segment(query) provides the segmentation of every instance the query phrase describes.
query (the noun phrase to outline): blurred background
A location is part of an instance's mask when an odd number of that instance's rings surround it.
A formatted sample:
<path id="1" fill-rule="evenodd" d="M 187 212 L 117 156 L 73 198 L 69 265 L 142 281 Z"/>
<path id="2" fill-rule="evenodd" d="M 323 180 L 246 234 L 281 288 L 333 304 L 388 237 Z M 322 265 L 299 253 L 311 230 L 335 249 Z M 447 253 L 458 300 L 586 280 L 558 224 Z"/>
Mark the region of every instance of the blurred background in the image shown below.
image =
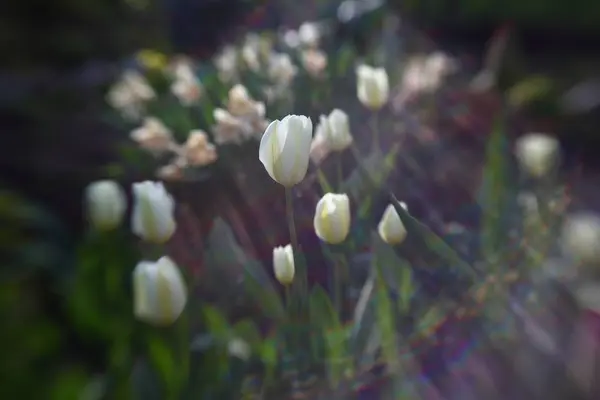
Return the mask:
<path id="1" fill-rule="evenodd" d="M 571 210 L 597 212 L 600 198 L 598 164 L 600 109 L 600 3 L 589 0 L 554 1 L 440 0 L 115 0 L 55 1 L 22 0 L 1 5 L 0 124 L 0 221 L 2 352 L 0 391 L 6 398 L 73 399 L 239 399 L 237 393 L 223 391 L 235 368 L 224 374 L 213 371 L 214 360 L 203 354 L 199 368 L 195 382 L 211 381 L 214 387 L 204 393 L 195 388 L 187 398 L 157 389 L 181 362 L 161 346 L 167 335 L 178 335 L 179 330 L 151 332 L 131 321 L 131 273 L 117 286 L 127 294 L 98 305 L 91 288 L 101 279 L 92 274 L 80 285 L 82 265 L 106 262 L 80 243 L 88 233 L 84 204 L 86 186 L 97 179 L 115 178 L 126 190 L 137 181 L 161 179 L 176 199 L 177 232 L 164 248 L 196 285 L 190 296 L 217 308 L 232 321 L 253 320 L 266 336 L 273 326 L 239 288 L 251 258 L 264 266 L 260 279 L 271 279 L 272 248 L 288 241 L 283 195 L 256 162 L 258 143 L 226 147 L 218 162 L 174 176 L 156 175 L 164 160 L 140 150 L 130 134 L 141 122 L 124 119 L 108 101 L 111 89 L 127 70 L 143 73 L 160 98 L 150 108 L 184 140 L 191 128 L 210 131 L 216 123 L 213 110 L 226 102 L 230 85 L 219 78 L 218 60 L 229 46 L 242 47 L 250 34 L 267 38 L 279 52 L 291 51 L 290 34 L 309 21 L 319 27 L 320 49 L 328 56 L 326 84 L 311 75 L 306 63 L 295 85 L 284 88 L 283 100 L 271 102 L 259 72 L 240 78 L 254 97 L 266 103 L 266 118 L 273 120 L 291 112 L 310 116 L 316 126 L 319 116 L 339 106 L 349 114 L 358 150 L 366 161 L 373 133 L 365 110 L 355 105 L 355 66 L 364 62 L 385 67 L 391 79 L 390 102 L 379 118 L 379 141 L 386 151 L 384 164 L 374 164 L 373 171 L 385 171 L 382 185 L 369 197 L 368 214 L 358 236 L 363 236 L 364 250 L 351 261 L 358 293 L 369 275 L 369 233 L 388 203 L 387 191 L 399 193 L 411 212 L 475 266 L 474 249 L 481 240 L 480 186 L 490 155 L 504 151 L 488 145 L 501 117 L 507 147 L 527 132 L 544 132 L 559 140 L 562 151 L 561 177 Z M 581 324 L 597 325 L 597 302 L 581 303 L 561 260 L 557 269 L 554 244 L 543 267 L 519 288 L 526 292 L 500 324 L 488 325 L 458 312 L 466 303 L 439 317 L 433 329 L 408 345 L 420 364 L 413 380 L 427 388 L 410 398 L 392 394 L 382 380 L 361 384 L 352 394 L 318 396 L 306 388 L 303 398 L 551 399 L 600 398 L 600 369 L 596 355 L 600 337 L 596 325 L 583 351 L 573 350 Z M 309 282 L 324 284 L 329 280 L 326 257 L 311 227 L 322 169 L 329 176 L 337 175 L 335 163 L 325 158 L 296 190 L 297 233 L 307 260 Z M 174 108 L 167 79 L 161 71 L 177 59 L 191 61 L 206 93 L 206 106 Z M 487 289 L 481 276 L 474 283 L 452 273 L 414 273 L 428 302 L 445 305 L 440 293 Z M 371 189 L 356 177 L 357 158 L 348 152 L 341 157 L 342 178 L 354 179 L 348 189 L 360 194 Z M 107 246 L 120 261 L 134 265 L 144 250 Z M 190 319 L 185 330 L 205 332 L 209 318 Z M 142 349 L 148 348 L 160 373 L 150 372 Z M 541 299 L 533 312 L 522 298 L 533 294 Z M 262 394 L 265 399 L 301 398 L 301 394 Z M 434 53 L 442 67 L 427 70 L 425 60 Z M 535 316 L 535 325 L 529 325 L 519 306 Z M 123 340 L 139 331 L 143 341 Z"/>

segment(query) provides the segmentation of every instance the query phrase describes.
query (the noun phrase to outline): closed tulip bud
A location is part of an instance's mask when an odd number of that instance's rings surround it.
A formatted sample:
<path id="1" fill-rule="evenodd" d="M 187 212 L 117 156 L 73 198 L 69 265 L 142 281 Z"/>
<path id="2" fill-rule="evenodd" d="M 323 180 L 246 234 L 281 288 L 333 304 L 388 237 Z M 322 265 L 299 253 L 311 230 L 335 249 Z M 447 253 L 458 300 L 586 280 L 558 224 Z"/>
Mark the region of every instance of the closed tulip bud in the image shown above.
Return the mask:
<path id="1" fill-rule="evenodd" d="M 315 136 L 315 140 L 322 140 L 328 148 L 333 151 L 342 151 L 351 145 L 353 141 L 353 138 L 350 132 L 348 115 L 343 110 L 335 109 L 327 116 L 321 116 L 319 125 L 317 127 Z"/>
<path id="2" fill-rule="evenodd" d="M 321 198 L 317 204 L 314 220 L 314 228 L 317 235 L 322 241 L 331 244 L 338 244 L 344 241 L 349 233 L 351 221 L 349 199 L 346 194 L 339 194 L 327 193 Z"/>
<path id="3" fill-rule="evenodd" d="M 161 244 L 169 240 L 175 230 L 176 226 L 174 218 L 174 201 L 172 197 L 166 190 L 163 184 L 159 182 L 146 181 L 141 183 L 134 183 L 133 188 L 135 201 L 133 210 L 132 221 L 132 228 L 134 233 L 146 241 L 153 243 Z"/>
<path id="4" fill-rule="evenodd" d="M 583 264 L 592 265 L 600 264 L 600 216 L 590 213 L 581 213 L 583 214 L 567 217 L 562 232 L 562 241 L 563 251 L 575 260 Z"/>
<path id="5" fill-rule="evenodd" d="M 407 232 L 399 215 L 393 205 L 389 204 L 385 210 L 381 220 L 378 226 L 378 233 L 382 240 L 391 245 L 401 244 L 405 239 L 407 235 Z M 403 205 L 405 209 L 407 208 Z"/>
<path id="6" fill-rule="evenodd" d="M 187 301 L 187 289 L 183 278 L 177 266 L 170 258 L 165 256 L 155 262 L 147 261 L 140 261 L 133 272 L 134 314 L 138 320 L 157 326 L 165 326 L 174 323 L 183 312 Z"/>
<path id="7" fill-rule="evenodd" d="M 272 179 L 286 187 L 292 187 L 303 180 L 307 172 L 312 138 L 312 121 L 307 116 L 289 115 L 281 120 L 274 120 L 267 127 L 260 142 L 259 159 Z"/>
<path id="8" fill-rule="evenodd" d="M 371 110 L 378 110 L 387 102 L 389 95 L 389 82 L 387 73 L 384 68 L 374 68 L 366 65 L 358 66 L 357 73 L 357 94 L 360 102 Z"/>
<path id="9" fill-rule="evenodd" d="M 539 178 L 544 176 L 551 172 L 558 162 L 560 154 L 560 148 L 558 140 L 545 134 L 537 133 L 531 133 L 522 137 L 517 141 L 516 148 L 516 155 L 522 169 L 534 177 Z"/>
<path id="10" fill-rule="evenodd" d="M 115 181 L 109 180 L 102 180 L 93 183 L 88 186 L 86 190 L 86 194 L 87 212 L 89 220 L 93 227 L 99 230 L 110 230 L 116 228 L 121 222 L 126 209 L 126 198 L 124 193 L 120 186 Z"/>
<path id="11" fill-rule="evenodd" d="M 295 267 L 293 250 L 291 244 L 284 247 L 280 246 L 273 249 L 273 266 L 276 279 L 283 285 L 288 285 L 293 282 L 295 271 Z"/>

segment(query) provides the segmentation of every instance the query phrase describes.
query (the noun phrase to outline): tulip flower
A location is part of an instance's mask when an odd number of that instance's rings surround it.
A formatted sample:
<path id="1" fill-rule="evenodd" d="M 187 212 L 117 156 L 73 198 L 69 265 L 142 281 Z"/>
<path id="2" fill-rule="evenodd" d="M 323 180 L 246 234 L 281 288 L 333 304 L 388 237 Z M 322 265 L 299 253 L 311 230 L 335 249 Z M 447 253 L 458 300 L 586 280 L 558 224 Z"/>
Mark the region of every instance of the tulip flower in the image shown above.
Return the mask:
<path id="1" fill-rule="evenodd" d="M 273 120 L 265 130 L 260 143 L 259 158 L 271 178 L 287 188 L 292 187 L 303 180 L 307 172 L 312 138 L 312 121 L 307 116 L 289 115 L 281 120 Z"/>
<path id="2" fill-rule="evenodd" d="M 537 133 L 530 133 L 517 140 L 516 147 L 516 155 L 522 169 L 534 177 L 539 178 L 548 174 L 557 163 L 560 155 L 560 148 L 558 140 L 545 134 Z"/>
<path id="3" fill-rule="evenodd" d="M 276 279 L 283 285 L 288 285 L 292 283 L 294 279 L 295 269 L 293 250 L 291 244 L 284 247 L 280 246 L 273 249 L 273 266 Z"/>
<path id="4" fill-rule="evenodd" d="M 351 219 L 350 214 L 349 197 L 345 194 L 339 194 L 327 193 L 317 203 L 314 220 L 314 228 L 317 235 L 322 241 L 331 244 L 338 244 L 344 241 L 349 233 Z"/>
<path id="5" fill-rule="evenodd" d="M 169 150 L 173 143 L 173 139 L 171 131 L 157 118 L 153 117 L 147 117 L 144 121 L 143 125 L 133 130 L 130 135 L 131 139 L 135 141 L 141 148 L 158 154 Z"/>
<path id="6" fill-rule="evenodd" d="M 116 228 L 121 222 L 126 209 L 126 198 L 124 193 L 120 186 L 115 181 L 109 180 L 101 180 L 90 184 L 86 190 L 87 213 L 91 224 L 98 230 L 110 230 Z"/>
<path id="7" fill-rule="evenodd" d="M 393 205 L 389 204 L 386 208 L 378 226 L 378 233 L 382 240 L 391 245 L 401 244 L 406 238 L 407 232 L 399 215 Z"/>
<path id="8" fill-rule="evenodd" d="M 353 138 L 350 132 L 348 115 L 343 110 L 335 109 L 327 116 L 321 116 L 319 125 L 316 127 L 315 141 L 323 141 L 327 148 L 332 151 L 342 151 L 351 145 L 353 141 Z"/>
<path id="9" fill-rule="evenodd" d="M 387 73 L 384 68 L 375 68 L 365 65 L 357 67 L 357 94 L 360 102 L 371 110 L 378 110 L 387 102 L 389 95 L 389 81 Z"/>
<path id="10" fill-rule="evenodd" d="M 180 271 L 177 266 L 170 258 L 165 256 L 155 262 L 149 261 L 140 261 L 133 272 L 134 314 L 138 320 L 157 326 L 166 326 L 175 322 L 184 310 L 187 300 L 187 288 Z"/>
<path id="11" fill-rule="evenodd" d="M 139 183 L 134 183 L 133 188 L 135 201 L 133 210 L 132 221 L 132 228 L 134 233 L 145 240 L 154 243 L 161 244 L 169 240 L 175 230 L 176 226 L 174 218 L 174 201 L 172 197 L 166 190 L 162 183 L 149 181 Z"/>
<path id="12" fill-rule="evenodd" d="M 583 213 L 581 214 L 567 217 L 562 230 L 562 243 L 563 251 L 572 258 L 584 264 L 591 265 L 600 264 L 600 216 L 590 213 Z"/>

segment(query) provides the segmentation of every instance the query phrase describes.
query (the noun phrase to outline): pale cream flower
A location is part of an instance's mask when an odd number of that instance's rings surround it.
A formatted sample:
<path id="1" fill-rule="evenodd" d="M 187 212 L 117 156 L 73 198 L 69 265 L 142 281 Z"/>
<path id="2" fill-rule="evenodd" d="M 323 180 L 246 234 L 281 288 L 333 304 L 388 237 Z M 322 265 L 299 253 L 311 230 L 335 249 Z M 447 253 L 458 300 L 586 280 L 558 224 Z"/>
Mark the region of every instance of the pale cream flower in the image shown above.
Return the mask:
<path id="1" fill-rule="evenodd" d="M 169 150 L 173 142 L 172 132 L 158 119 L 154 117 L 146 117 L 142 126 L 133 130 L 130 135 L 131 139 L 133 140 L 142 148 L 155 153 L 161 153 Z"/>
<path id="2" fill-rule="evenodd" d="M 216 148 L 213 144 L 209 143 L 206 133 L 200 130 L 192 130 L 190 133 L 184 147 L 185 157 L 188 164 L 194 166 L 205 166 L 214 163 L 217 159 L 217 155 Z"/>
<path id="3" fill-rule="evenodd" d="M 327 56 L 324 52 L 316 49 L 308 49 L 302 52 L 302 62 L 304 67 L 309 74 L 314 77 L 322 77 L 328 63 Z"/>
<path id="4" fill-rule="evenodd" d="M 92 226 L 99 230 L 108 230 L 115 229 L 122 221 L 127 205 L 125 193 L 116 181 L 108 180 L 102 180 L 91 183 L 86 189 L 85 195 L 87 215 Z"/>
<path id="5" fill-rule="evenodd" d="M 134 204 L 132 215 L 132 229 L 135 234 L 150 243 L 162 244 L 169 240 L 175 231 L 176 227 L 174 216 L 175 203 L 173 198 L 167 191 L 162 183 L 149 181 L 133 184 Z"/>
<path id="6" fill-rule="evenodd" d="M 112 86 L 107 95 L 107 101 L 109 105 L 119 111 L 125 117 L 132 120 L 140 119 L 145 109 L 145 104 L 150 100 L 154 99 L 156 94 L 143 75 L 134 71 L 126 71 L 119 80 Z"/>
<path id="7" fill-rule="evenodd" d="M 238 77 L 239 67 L 239 59 L 237 51 L 235 47 L 231 46 L 227 46 L 215 57 L 214 62 L 216 68 L 220 79 L 224 82 L 230 82 L 234 80 Z"/>
<path id="8" fill-rule="evenodd" d="M 557 139 L 546 134 L 540 133 L 529 133 L 518 139 L 516 145 L 516 156 L 522 169 L 533 177 L 540 178 L 547 175 L 558 164 L 560 157 L 560 145 Z"/>
<path id="9" fill-rule="evenodd" d="M 316 235 L 323 241 L 330 244 L 337 244 L 341 243 L 345 240 L 349 233 L 351 222 L 349 198 L 346 194 L 340 194 L 326 193 L 319 201 L 316 206 L 314 221 L 314 227 Z"/>
<path id="10" fill-rule="evenodd" d="M 293 250 L 290 243 L 286 246 L 275 247 L 273 250 L 273 265 L 276 279 L 283 285 L 289 285 L 293 282 L 295 273 L 295 266 Z"/>
<path id="11" fill-rule="evenodd" d="M 289 55 L 284 53 L 274 53 L 269 57 L 268 74 L 269 78 L 278 85 L 284 86 L 288 86 L 297 74 L 297 67 L 293 63 Z"/>

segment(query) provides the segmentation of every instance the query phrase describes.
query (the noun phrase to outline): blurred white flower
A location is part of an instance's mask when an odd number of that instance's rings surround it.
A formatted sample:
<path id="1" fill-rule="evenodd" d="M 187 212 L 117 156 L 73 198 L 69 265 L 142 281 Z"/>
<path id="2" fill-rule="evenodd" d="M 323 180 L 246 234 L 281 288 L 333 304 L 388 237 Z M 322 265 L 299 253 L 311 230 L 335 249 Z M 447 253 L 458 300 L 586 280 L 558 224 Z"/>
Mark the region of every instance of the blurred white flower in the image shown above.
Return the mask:
<path id="1" fill-rule="evenodd" d="M 558 140 L 546 134 L 538 133 L 529 133 L 518 139 L 516 143 L 516 156 L 522 169 L 533 177 L 540 178 L 547 175 L 558 164 L 560 156 L 560 146 Z"/>
<path id="2" fill-rule="evenodd" d="M 290 243 L 286 247 L 281 246 L 273 248 L 273 266 L 276 279 L 283 285 L 290 285 L 293 281 L 295 273 L 295 267 L 293 250 Z"/>
<path id="3" fill-rule="evenodd" d="M 269 122 L 265 118 L 266 111 L 264 103 L 255 100 L 251 98 L 246 88 L 242 85 L 235 85 L 230 91 L 226 110 L 217 107 L 213 112 L 213 114 L 216 124 L 213 128 L 216 144 L 223 144 L 231 143 L 238 144 L 250 138 L 256 138 L 263 133 Z"/>
<path id="4" fill-rule="evenodd" d="M 327 55 L 322 51 L 315 49 L 308 49 L 303 51 L 301 57 L 302 63 L 307 72 L 313 77 L 324 77 L 324 72 L 328 62 Z"/>
<path id="5" fill-rule="evenodd" d="M 178 267 L 170 258 L 165 256 L 155 262 L 149 261 L 140 261 L 133 272 L 134 314 L 140 321 L 156 326 L 168 326 L 175 322 L 185 309 L 187 298 L 187 287 Z"/>
<path id="6" fill-rule="evenodd" d="M 320 239 L 325 242 L 331 244 L 338 244 L 344 241 L 349 233 L 351 220 L 349 199 L 346 194 L 342 194 L 326 193 L 319 201 L 316 206 L 314 221 L 314 226 L 315 232 Z"/>
<path id="7" fill-rule="evenodd" d="M 194 71 L 191 63 L 181 61 L 173 66 L 173 76 L 174 80 L 171 86 L 171 91 L 179 100 L 184 106 L 189 106 L 195 103 L 200 99 L 203 89 L 201 84 Z"/>
<path id="8" fill-rule="evenodd" d="M 297 30 L 289 29 L 283 33 L 282 38 L 283 43 L 288 47 L 292 49 L 296 49 L 300 44 L 300 38 Z"/>
<path id="9" fill-rule="evenodd" d="M 352 144 L 353 138 L 350 132 L 349 119 L 348 115 L 343 111 L 339 109 L 335 109 L 327 116 L 320 116 L 320 122 L 316 129 L 314 142 L 323 141 L 329 150 L 334 151 L 343 151 Z"/>
<path id="10" fill-rule="evenodd" d="M 175 181 L 179 180 L 183 178 L 183 170 L 182 166 L 178 165 L 178 163 L 172 163 L 163 166 L 158 169 L 157 173 L 157 177 L 163 180 L 168 181 Z"/>
<path id="11" fill-rule="evenodd" d="M 114 229 L 121 223 L 126 209 L 126 197 L 123 190 L 118 183 L 112 180 L 102 180 L 91 183 L 86 189 L 86 196 L 87 215 L 90 222 L 93 227 L 102 231 Z"/>
<path id="12" fill-rule="evenodd" d="M 208 141 L 208 138 L 205 132 L 201 130 L 194 130 L 190 132 L 184 147 L 185 156 L 187 164 L 194 166 L 205 166 L 214 163 L 217 159 L 217 154 L 215 146 Z"/>
<path id="13" fill-rule="evenodd" d="M 135 234 L 148 242 L 160 244 L 164 243 L 170 239 L 176 228 L 176 224 L 174 218 L 174 211 L 175 203 L 173 198 L 167 191 L 162 183 L 149 181 L 133 184 L 134 204 L 132 218 L 132 229 Z"/>
<path id="14" fill-rule="evenodd" d="M 587 212 L 566 217 L 562 231 L 562 248 L 564 253 L 577 262 L 587 265 L 596 265 L 600 264 L 600 217 L 598 214 Z"/>
<path id="15" fill-rule="evenodd" d="M 360 102 L 371 110 L 378 110 L 387 102 L 389 95 L 389 82 L 387 73 L 384 68 L 376 68 L 365 65 L 362 65 L 357 68 L 357 95 Z"/>
<path id="16" fill-rule="evenodd" d="M 146 117 L 142 126 L 133 130 L 130 134 L 130 138 L 136 142 L 143 149 L 156 153 L 161 153 L 169 150 L 173 143 L 173 139 L 171 131 L 158 119 L 154 117 Z"/>
<path id="17" fill-rule="evenodd" d="M 259 159 L 272 179 L 286 187 L 292 187 L 303 180 L 307 172 L 312 138 L 312 122 L 308 116 L 289 115 L 280 120 L 275 120 L 269 124 L 264 133 L 260 142 Z"/>
<path id="18" fill-rule="evenodd" d="M 301 44 L 307 47 L 318 47 L 321 37 L 320 27 L 317 23 L 313 22 L 305 22 L 299 27 L 298 32 L 298 37 Z"/>
<path id="19" fill-rule="evenodd" d="M 378 225 L 378 233 L 382 240 L 391 245 L 401 244 L 405 239 L 407 235 L 407 232 L 398 213 L 392 204 L 389 204 L 386 209 Z M 406 205 L 401 202 L 401 206 L 406 210 Z"/>
<path id="20" fill-rule="evenodd" d="M 293 63 L 289 55 L 284 53 L 272 53 L 269 59 L 268 72 L 269 78 L 276 84 L 284 86 L 288 86 L 297 74 L 297 67 Z"/>
<path id="21" fill-rule="evenodd" d="M 250 357 L 251 353 L 251 348 L 247 342 L 240 338 L 232 338 L 228 343 L 228 353 L 232 356 L 236 357 L 242 360 L 246 360 Z"/>
<path id="22" fill-rule="evenodd" d="M 127 71 L 122 75 L 121 79 L 112 86 L 107 95 L 107 101 L 110 106 L 121 112 L 124 117 L 134 120 L 141 118 L 146 102 L 155 98 L 156 94 L 143 75 L 134 71 Z"/>
<path id="23" fill-rule="evenodd" d="M 220 79 L 224 82 L 230 82 L 237 78 L 239 69 L 239 64 L 237 51 L 234 46 L 227 46 L 215 57 L 214 62 L 216 68 Z"/>

